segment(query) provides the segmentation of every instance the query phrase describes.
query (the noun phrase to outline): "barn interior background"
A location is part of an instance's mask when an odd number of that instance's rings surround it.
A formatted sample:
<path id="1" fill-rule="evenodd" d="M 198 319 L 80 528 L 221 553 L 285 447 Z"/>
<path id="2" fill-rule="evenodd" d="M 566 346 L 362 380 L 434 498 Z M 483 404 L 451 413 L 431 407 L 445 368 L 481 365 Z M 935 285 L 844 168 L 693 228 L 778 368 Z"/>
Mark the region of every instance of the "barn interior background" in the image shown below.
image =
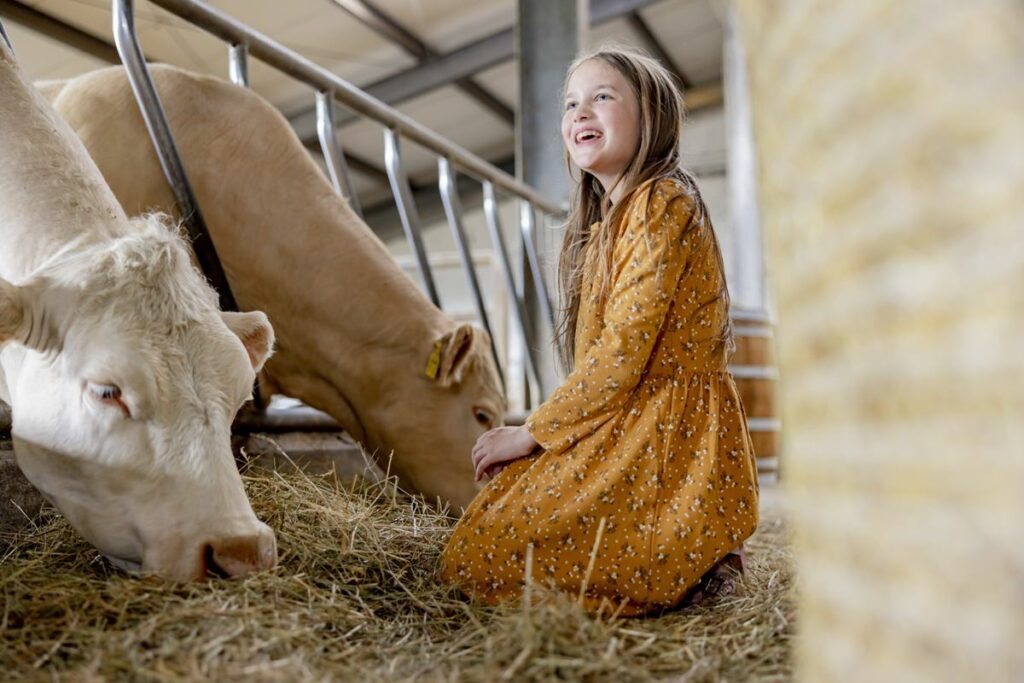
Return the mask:
<path id="1" fill-rule="evenodd" d="M 512 0 L 468 3 L 453 0 L 368 2 L 314 0 L 280 3 L 267 0 L 235 0 L 211 5 L 345 79 L 456 144 L 511 174 L 516 172 L 516 112 L 521 112 L 514 30 L 517 6 Z M 586 45 L 615 41 L 638 46 L 663 59 L 686 88 L 690 119 L 682 145 L 688 165 L 699 175 L 723 243 L 731 283 L 740 282 L 741 247 L 733 238 L 727 169 L 726 118 L 723 103 L 723 43 L 726 32 L 721 8 L 708 0 L 592 0 L 588 11 L 592 25 Z M 113 47 L 111 6 L 103 0 L 0 1 L 24 69 L 35 79 L 61 79 L 120 62 Z M 418 275 L 414 255 L 403 233 L 385 166 L 383 126 L 338 106 L 337 135 L 346 156 L 356 194 L 367 221 L 414 278 Z M 477 319 L 471 292 L 466 286 L 438 191 L 436 155 L 403 141 L 402 162 L 410 182 L 443 309 L 457 319 Z M 459 178 L 464 221 L 502 357 L 508 363 L 512 404 L 525 408 L 522 344 L 485 223 L 480 183 Z M 229 57 L 224 42 L 157 6 L 141 0 L 135 10 L 137 32 L 147 58 L 227 78 Z M 319 157 L 314 89 L 253 58 L 248 66 L 251 87 L 281 109 L 313 154 Z M 560 155 L 557 122 L 561 63 L 552 63 L 545 85 L 552 90 L 544 114 L 555 117 L 535 144 Z M 548 217 L 542 228 L 542 262 L 553 273 L 559 241 L 558 217 Z M 515 203 L 500 195 L 503 228 L 514 246 L 518 219 Z M 764 308 L 760 280 L 735 298 L 741 306 L 757 310 Z M 567 200 L 567 183 L 537 184 L 555 202 Z M 558 3 L 535 3 L 545 22 L 557 21 Z M 548 343 L 533 342 L 548 357 L 541 361 L 553 375 Z M 546 327 L 537 336 L 551 337 Z"/>
<path id="2" fill-rule="evenodd" d="M 1024 664 L 1018 644 L 1024 636 L 1024 461 L 1022 457 L 1024 260 L 1019 191 L 1024 185 L 1024 70 L 1024 10 L 1013 0 L 874 0 L 858 3 L 685 0 L 590 0 L 588 46 L 614 40 L 643 47 L 671 67 L 686 90 L 691 117 L 681 144 L 687 164 L 698 176 L 721 240 L 736 305 L 778 323 L 785 448 L 785 495 L 797 531 L 802 643 L 798 651 L 803 680 L 1021 680 Z M 507 172 L 516 172 L 517 116 L 522 110 L 515 30 L 519 2 L 507 1 L 407 0 L 223 0 L 210 4 L 340 76 Z M 110 4 L 100 0 L 0 0 L 0 12 L 23 67 L 34 79 L 66 78 L 119 61 L 112 46 Z M 385 169 L 383 128 L 339 109 L 337 130 L 367 222 L 415 279 L 417 265 L 405 240 Z M 439 195 L 435 155 L 407 144 L 404 159 L 445 310 L 458 319 L 475 319 Z M 516 402 L 527 404 L 524 352 L 493 249 L 489 247 L 479 183 L 463 179 L 459 186 L 466 227 Z M 225 43 L 147 1 L 136 6 L 138 34 L 148 58 L 223 77 L 229 72 Z M 319 156 L 313 90 L 252 59 L 250 85 L 282 110 L 313 154 Z M 550 275 L 559 238 L 556 215 L 542 220 L 540 252 Z M 511 244 L 518 243 L 516 202 L 501 201 L 502 225 Z M 760 235 L 763 218 L 771 291 L 764 284 Z M 556 201 L 564 201 L 564 187 L 537 184 Z M 557 126 L 538 142 L 557 149 Z"/>

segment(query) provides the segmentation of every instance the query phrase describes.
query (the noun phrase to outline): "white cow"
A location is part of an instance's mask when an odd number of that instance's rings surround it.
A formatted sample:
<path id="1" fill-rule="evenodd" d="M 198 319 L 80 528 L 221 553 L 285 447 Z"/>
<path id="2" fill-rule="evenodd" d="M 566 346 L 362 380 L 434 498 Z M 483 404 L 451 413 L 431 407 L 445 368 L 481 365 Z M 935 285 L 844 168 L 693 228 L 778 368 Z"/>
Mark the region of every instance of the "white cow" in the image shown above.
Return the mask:
<path id="1" fill-rule="evenodd" d="M 154 66 L 151 71 L 201 208 L 239 306 L 266 311 L 277 333 L 277 350 L 265 369 L 264 384 L 328 412 L 408 488 L 462 507 L 477 493 L 470 458 L 471 445 L 483 431 L 501 422 L 505 407 L 485 332 L 466 325 L 457 325 L 429 302 L 397 265 L 382 243 L 335 192 L 279 112 L 256 94 L 226 82 L 165 66 Z M 81 138 L 119 200 L 130 214 L 155 209 L 170 213 L 175 207 L 122 68 L 114 67 L 44 86 L 48 97 Z"/>
<path id="2" fill-rule="evenodd" d="M 247 499 L 230 450 L 230 424 L 273 344 L 273 332 L 263 313 L 220 314 L 214 294 L 192 266 L 186 245 L 157 218 L 128 219 L 76 136 L 21 74 L 7 48 L 0 42 L 0 397 L 12 406 L 15 456 L 26 477 L 65 514 L 74 528 L 118 565 L 184 580 L 211 574 L 239 575 L 275 564 L 275 534 L 256 518 Z"/>

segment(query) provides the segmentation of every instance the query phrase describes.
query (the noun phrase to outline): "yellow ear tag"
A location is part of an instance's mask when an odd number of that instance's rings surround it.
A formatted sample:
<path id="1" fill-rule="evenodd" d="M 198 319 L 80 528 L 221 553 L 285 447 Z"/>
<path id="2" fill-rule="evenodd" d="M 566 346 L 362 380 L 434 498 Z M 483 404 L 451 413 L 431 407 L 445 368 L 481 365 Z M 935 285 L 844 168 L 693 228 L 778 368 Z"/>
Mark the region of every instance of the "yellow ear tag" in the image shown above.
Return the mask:
<path id="1" fill-rule="evenodd" d="M 440 363 L 442 348 L 442 341 L 436 341 L 431 356 L 429 356 L 425 371 L 426 376 L 433 380 L 436 379 Z"/>

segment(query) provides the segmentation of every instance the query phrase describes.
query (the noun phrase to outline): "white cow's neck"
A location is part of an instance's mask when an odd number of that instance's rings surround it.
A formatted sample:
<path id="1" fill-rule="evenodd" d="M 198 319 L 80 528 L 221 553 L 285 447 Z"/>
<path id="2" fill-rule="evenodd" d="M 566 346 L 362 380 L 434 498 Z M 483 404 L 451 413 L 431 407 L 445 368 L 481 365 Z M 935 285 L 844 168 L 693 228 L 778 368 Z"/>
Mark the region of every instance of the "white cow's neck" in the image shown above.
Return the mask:
<path id="1" fill-rule="evenodd" d="M 0 276 L 15 281 L 22 279 L 47 259 L 75 240 L 88 242 L 105 240 L 128 228 L 124 213 L 77 137 L 44 101 L 41 95 L 27 82 L 6 46 L 0 45 L 0 140 L 0 245 Z"/>

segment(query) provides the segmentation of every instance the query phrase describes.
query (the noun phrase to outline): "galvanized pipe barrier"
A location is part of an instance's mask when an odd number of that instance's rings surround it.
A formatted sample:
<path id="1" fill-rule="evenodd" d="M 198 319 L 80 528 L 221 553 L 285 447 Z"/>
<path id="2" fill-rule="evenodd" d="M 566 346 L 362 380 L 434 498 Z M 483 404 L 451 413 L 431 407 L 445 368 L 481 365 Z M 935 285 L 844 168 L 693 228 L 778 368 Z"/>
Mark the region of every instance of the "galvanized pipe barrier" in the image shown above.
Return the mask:
<path id="1" fill-rule="evenodd" d="M 536 249 L 535 236 L 536 216 L 532 205 L 527 200 L 520 200 L 520 229 L 522 237 L 524 252 L 526 256 L 533 284 L 544 316 L 550 325 L 553 332 L 556 328 L 556 322 L 550 297 L 543 275 Z"/>
<path id="2" fill-rule="evenodd" d="M 141 110 L 146 126 L 157 149 L 157 155 L 176 200 L 182 219 L 188 230 L 194 252 L 202 270 L 217 291 L 222 310 L 237 310 L 236 303 L 193 192 L 174 142 L 166 116 L 146 65 L 134 26 L 134 0 L 113 0 L 113 26 L 116 48 L 126 69 L 127 76 Z"/>
<path id="3" fill-rule="evenodd" d="M 446 215 L 457 249 L 470 290 L 472 292 L 481 323 L 490 337 L 491 350 L 503 389 L 507 390 L 498 352 L 496 339 L 491 327 L 485 304 L 473 262 L 469 243 L 462 221 L 462 209 L 458 194 L 455 174 L 449 161 L 444 157 L 438 157 L 439 188 Z"/>
<path id="4" fill-rule="evenodd" d="M 334 110 L 334 99 L 332 93 L 325 91 L 317 91 L 316 96 L 317 131 L 322 151 L 329 175 L 336 192 L 347 200 L 351 208 L 362 218 L 363 214 L 360 203 L 354 189 L 346 159 L 341 146 L 337 139 Z"/>
<path id="5" fill-rule="evenodd" d="M 149 0 L 154 4 L 219 37 L 227 43 L 241 43 L 247 45 L 250 55 L 317 90 L 332 92 L 337 100 L 348 108 L 377 122 L 440 156 L 444 156 L 461 169 L 479 179 L 491 181 L 497 188 L 530 201 L 536 208 L 551 214 L 561 214 L 566 209 L 481 158 L 378 100 L 333 73 L 239 22 L 217 9 L 196 0 Z"/>
<path id="6" fill-rule="evenodd" d="M 515 304 L 514 309 L 526 352 L 526 360 L 529 373 L 533 377 L 540 394 L 546 396 L 540 365 L 536 350 L 530 342 L 533 337 L 523 297 L 516 295 L 517 288 L 511 260 L 502 232 L 498 212 L 498 205 L 494 187 L 488 180 L 483 185 L 484 207 L 485 220 L 494 246 L 498 254 L 507 289 Z"/>
<path id="7" fill-rule="evenodd" d="M 13 54 L 14 50 L 13 46 L 4 28 L 2 21 L 0 21 L 0 37 L 2 37 L 7 46 Z"/>
<path id="8" fill-rule="evenodd" d="M 401 160 L 399 136 L 395 130 L 389 128 L 384 130 L 385 144 L 385 162 L 387 173 L 402 225 L 408 241 L 413 251 L 423 283 L 429 297 L 436 307 L 441 308 L 441 304 L 426 251 L 422 241 L 421 226 L 410 185 Z"/>
<path id="9" fill-rule="evenodd" d="M 235 84 L 244 87 L 249 87 L 248 62 L 248 49 L 246 45 L 242 43 L 231 43 L 229 46 L 229 76 L 231 81 Z"/>

